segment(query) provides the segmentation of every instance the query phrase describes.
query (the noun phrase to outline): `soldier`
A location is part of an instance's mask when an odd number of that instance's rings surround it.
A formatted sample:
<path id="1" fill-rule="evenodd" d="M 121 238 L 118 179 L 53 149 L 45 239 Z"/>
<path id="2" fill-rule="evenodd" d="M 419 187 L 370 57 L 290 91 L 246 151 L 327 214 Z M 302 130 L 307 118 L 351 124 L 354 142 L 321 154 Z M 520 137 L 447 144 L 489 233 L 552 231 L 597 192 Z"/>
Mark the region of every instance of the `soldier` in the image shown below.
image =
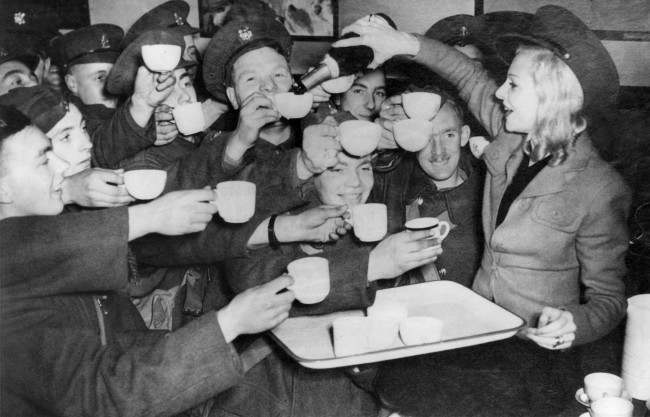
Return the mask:
<path id="1" fill-rule="evenodd" d="M 123 32 L 118 26 L 106 24 L 98 24 L 73 31 L 54 40 L 53 46 L 64 70 L 66 86 L 71 94 L 71 100 L 81 111 L 87 122 L 87 127 L 93 143 L 93 166 L 108 168 L 115 168 L 120 161 L 155 143 L 156 137 L 153 129 L 149 129 L 150 120 L 155 108 L 172 92 L 175 79 L 169 74 L 154 75 L 143 67 L 135 81 L 134 93 L 118 106 L 118 98 L 106 94 L 105 85 L 108 74 L 119 54 L 119 46 Z"/>
<path id="2" fill-rule="evenodd" d="M 123 50 L 144 32 L 154 30 L 164 30 L 177 33 L 183 38 L 184 42 L 182 58 L 187 62 L 197 64 L 193 66 L 187 66 L 187 71 L 194 83 L 206 117 L 206 126 L 210 126 L 222 116 L 228 109 L 224 102 L 218 102 L 205 96 L 201 78 L 199 75 L 201 58 L 195 44 L 195 36 L 200 30 L 192 26 L 187 21 L 190 7 L 187 2 L 180 0 L 170 0 L 150 10 L 143 15 L 129 28 L 120 45 Z M 166 137 L 176 136 L 177 132 L 172 124 Z M 158 120 L 162 116 L 166 120 L 171 120 L 171 114 L 164 112 L 158 115 Z M 159 131 L 159 138 L 163 139 Z"/>

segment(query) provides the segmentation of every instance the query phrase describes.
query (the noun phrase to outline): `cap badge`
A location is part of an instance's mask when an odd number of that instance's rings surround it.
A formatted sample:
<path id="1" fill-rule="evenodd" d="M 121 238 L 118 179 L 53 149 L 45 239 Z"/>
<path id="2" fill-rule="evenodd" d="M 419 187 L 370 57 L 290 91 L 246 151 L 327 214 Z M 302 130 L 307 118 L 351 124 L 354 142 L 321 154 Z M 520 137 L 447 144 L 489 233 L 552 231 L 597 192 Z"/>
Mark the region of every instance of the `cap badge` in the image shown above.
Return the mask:
<path id="1" fill-rule="evenodd" d="M 465 38 L 469 36 L 469 31 L 467 27 L 462 25 L 460 33 L 463 38 Z"/>
<path id="2" fill-rule="evenodd" d="M 106 48 L 110 48 L 110 43 L 108 37 L 107 38 L 106 34 L 102 34 L 101 41 L 100 39 L 101 44 L 101 48 L 108 49 Z"/>
<path id="3" fill-rule="evenodd" d="M 15 24 L 20 25 L 25 25 L 26 23 L 26 13 L 22 12 L 15 12 L 13 16 L 14 22 Z"/>
<path id="4" fill-rule="evenodd" d="M 175 12 L 174 13 L 174 17 L 175 23 L 177 26 L 181 26 L 184 25 L 184 19 Z"/>
<path id="5" fill-rule="evenodd" d="M 247 42 L 251 40 L 253 36 L 252 32 L 248 26 L 244 26 L 238 30 L 238 35 L 240 39 L 244 42 Z"/>

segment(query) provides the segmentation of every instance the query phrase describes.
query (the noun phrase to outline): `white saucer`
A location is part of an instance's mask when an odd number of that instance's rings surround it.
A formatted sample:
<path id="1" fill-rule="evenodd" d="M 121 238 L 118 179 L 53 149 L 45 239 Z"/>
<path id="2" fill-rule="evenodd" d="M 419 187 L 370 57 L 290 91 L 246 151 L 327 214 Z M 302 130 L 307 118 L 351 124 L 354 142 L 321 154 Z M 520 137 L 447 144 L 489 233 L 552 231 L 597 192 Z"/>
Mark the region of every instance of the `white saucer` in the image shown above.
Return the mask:
<path id="1" fill-rule="evenodd" d="M 575 396 L 575 400 L 579 403 L 587 407 L 590 407 L 590 401 L 584 390 L 583 386 L 576 391 Z M 621 398 L 626 399 L 631 401 L 633 399 L 632 398 L 627 391 L 623 390 L 622 395 L 621 393 Z"/>
<path id="2" fill-rule="evenodd" d="M 590 405 L 590 401 L 583 388 L 581 387 L 576 391 L 575 396 L 576 401 L 581 404 L 587 407 L 591 406 Z"/>

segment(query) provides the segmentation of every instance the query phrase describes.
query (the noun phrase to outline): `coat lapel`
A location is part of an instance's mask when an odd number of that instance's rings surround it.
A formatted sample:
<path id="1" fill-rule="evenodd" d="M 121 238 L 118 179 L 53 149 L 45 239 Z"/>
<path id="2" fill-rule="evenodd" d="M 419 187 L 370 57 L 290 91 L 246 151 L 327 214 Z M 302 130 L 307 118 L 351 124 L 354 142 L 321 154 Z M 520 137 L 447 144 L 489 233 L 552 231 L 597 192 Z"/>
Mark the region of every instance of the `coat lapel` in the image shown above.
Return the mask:
<path id="1" fill-rule="evenodd" d="M 578 139 L 575 146 L 569 150 L 569 156 L 565 162 L 557 166 L 552 167 L 548 166 L 541 170 L 522 192 L 518 198 L 527 198 L 551 194 L 559 192 L 565 189 L 568 183 L 573 177 L 576 171 L 584 169 L 591 155 L 592 148 L 586 135 L 581 135 Z"/>

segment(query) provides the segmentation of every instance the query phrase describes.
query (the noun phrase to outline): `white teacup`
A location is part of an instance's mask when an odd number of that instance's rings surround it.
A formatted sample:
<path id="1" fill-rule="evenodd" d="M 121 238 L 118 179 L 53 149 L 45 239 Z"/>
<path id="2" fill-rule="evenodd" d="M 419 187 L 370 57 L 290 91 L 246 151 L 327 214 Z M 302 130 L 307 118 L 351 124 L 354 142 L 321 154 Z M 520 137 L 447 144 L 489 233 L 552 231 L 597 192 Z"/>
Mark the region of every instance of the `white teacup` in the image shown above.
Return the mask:
<path id="1" fill-rule="evenodd" d="M 388 320 L 379 318 L 352 316 L 336 318 L 332 324 L 333 331 L 334 349 L 336 356 L 346 356 L 360 354 L 372 351 L 386 349 L 394 346 L 397 341 L 398 333 L 398 323 L 393 320 Z"/>
<path id="2" fill-rule="evenodd" d="M 133 170 L 125 172 L 123 177 L 127 192 L 133 197 L 139 200 L 150 200 L 159 196 L 162 192 L 164 188 L 167 176 L 167 172 L 163 170 L 147 169 L 141 169 L 139 170 Z"/>
<path id="3" fill-rule="evenodd" d="M 325 92 L 332 94 L 338 94 L 343 93 L 350 89 L 353 84 L 355 79 L 355 75 L 349 75 L 328 80 L 322 83 L 321 86 Z"/>
<path id="4" fill-rule="evenodd" d="M 412 92 L 402 94 L 402 105 L 406 114 L 412 119 L 431 120 L 436 115 L 440 108 L 441 104 L 441 98 L 438 94 L 427 92 Z"/>
<path id="5" fill-rule="evenodd" d="M 143 45 L 141 48 L 141 54 L 144 62 L 148 69 L 153 72 L 168 72 L 174 70 L 180 61 L 182 50 L 181 46 L 169 44 L 157 44 L 155 45 Z"/>
<path id="6" fill-rule="evenodd" d="M 245 181 L 226 181 L 217 184 L 215 191 L 216 199 L 212 202 L 217 205 L 218 211 L 222 219 L 229 223 L 243 223 L 248 221 L 254 215 L 255 207 L 256 187 L 254 183 Z"/>
<path id="7" fill-rule="evenodd" d="M 399 333 L 402 340 L 406 345 L 413 345 L 430 343 L 434 343 L 440 341 L 442 337 L 442 332 L 444 324 L 442 320 L 433 317 L 425 316 L 414 316 L 403 319 L 399 324 Z"/>
<path id="8" fill-rule="evenodd" d="M 623 379 L 616 375 L 610 373 L 599 372 L 586 375 L 583 382 L 584 384 L 584 392 L 589 402 L 593 402 L 604 397 L 620 397 L 623 393 Z"/>
<path id="9" fill-rule="evenodd" d="M 176 106 L 172 111 L 172 112 L 178 131 L 185 135 L 191 135 L 203 131 L 205 128 L 205 120 L 201 103 L 199 102 L 195 102 L 193 103 L 189 103 Z"/>
<path id="10" fill-rule="evenodd" d="M 624 398 L 612 397 L 604 397 L 606 398 L 601 398 L 591 403 L 589 413 L 591 417 L 632 417 L 634 407 L 632 402 Z"/>
<path id="11" fill-rule="evenodd" d="M 308 257 L 299 259 L 293 261 L 287 265 L 287 270 L 289 274 L 293 278 L 294 282 L 288 289 L 294 292 L 296 299 L 304 304 L 313 304 L 323 301 L 329 293 L 330 289 L 330 281 L 328 260 L 320 257 Z"/>
<path id="12" fill-rule="evenodd" d="M 312 93 L 296 94 L 289 92 L 284 92 L 282 93 L 278 93 L 273 96 L 273 101 L 276 108 L 282 116 L 288 119 L 299 118 L 305 117 L 309 112 L 313 103 L 313 97 Z"/>
<path id="13" fill-rule="evenodd" d="M 353 225 L 355 235 L 360 240 L 366 242 L 372 242 L 380 240 L 387 234 L 387 208 L 385 204 L 377 203 L 370 203 L 368 204 L 361 204 L 351 207 L 350 211 L 351 217 L 345 221 Z"/>
<path id="14" fill-rule="evenodd" d="M 396 302 L 390 301 L 376 301 L 373 305 L 367 308 L 367 316 L 373 318 L 380 318 L 385 319 L 394 320 L 398 322 L 404 319 L 408 316 L 408 310 L 405 305 Z"/>
<path id="15" fill-rule="evenodd" d="M 393 125 L 393 133 L 395 140 L 400 147 L 409 152 L 418 152 L 426 147 L 433 131 L 433 123 L 429 121 L 420 119 L 406 119 L 395 122 Z"/>
<path id="16" fill-rule="evenodd" d="M 441 243 L 447 236 L 451 229 L 450 225 L 447 221 L 442 221 L 434 217 L 420 217 L 407 221 L 405 224 L 406 229 L 412 231 L 431 230 L 431 235 L 430 239 L 438 239 Z"/>
<path id="17" fill-rule="evenodd" d="M 348 120 L 343 122 L 339 126 L 339 138 L 341 145 L 346 152 L 355 156 L 363 156 L 369 154 L 374 151 L 377 147 L 381 137 L 382 129 L 380 125 L 368 121 L 360 120 Z"/>

